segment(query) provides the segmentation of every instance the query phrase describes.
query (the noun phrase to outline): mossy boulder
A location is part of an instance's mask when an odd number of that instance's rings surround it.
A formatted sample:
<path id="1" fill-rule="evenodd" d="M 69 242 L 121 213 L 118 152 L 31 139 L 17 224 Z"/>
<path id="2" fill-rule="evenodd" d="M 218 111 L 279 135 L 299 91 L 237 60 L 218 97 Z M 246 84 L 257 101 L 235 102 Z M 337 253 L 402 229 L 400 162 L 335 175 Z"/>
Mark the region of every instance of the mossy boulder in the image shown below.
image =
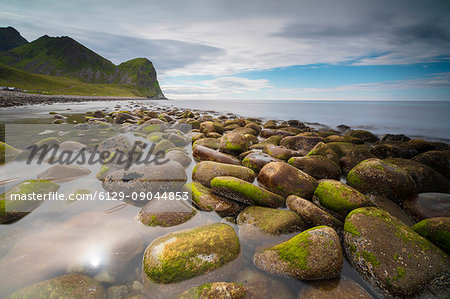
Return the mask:
<path id="1" fill-rule="evenodd" d="M 195 115 L 194 114 L 191 110 L 186 110 L 182 113 L 181 117 L 184 118 L 194 118 Z"/>
<path id="2" fill-rule="evenodd" d="M 283 160 L 288 160 L 292 157 L 298 156 L 302 156 L 302 154 L 297 151 L 296 151 L 279 146 L 271 144 L 269 144 L 262 149 L 263 153 L 269 154 L 270 155 L 275 158 Z"/>
<path id="3" fill-rule="evenodd" d="M 275 135 L 276 136 L 272 136 L 259 143 L 254 144 L 249 147 L 251 149 L 263 149 L 268 146 L 270 145 L 274 145 L 278 146 L 282 138 L 282 137 Z"/>
<path id="4" fill-rule="evenodd" d="M 371 207 L 355 209 L 347 216 L 344 226 L 344 244 L 347 255 L 351 263 L 365 279 L 387 295 L 404 297 L 415 294 L 430 284 L 433 279 L 437 279 L 450 270 L 450 265 L 448 256 L 436 246 L 415 232 L 406 225 L 388 213 L 380 209 Z"/>
<path id="5" fill-rule="evenodd" d="M 335 151 L 328 147 L 325 143 L 321 142 L 320 142 L 306 155 L 310 156 L 314 156 L 319 155 L 317 156 L 322 156 L 326 157 L 334 162 L 338 165 L 339 165 L 339 158 L 340 158 L 336 153 Z"/>
<path id="6" fill-rule="evenodd" d="M 371 147 L 365 144 L 361 145 L 345 142 L 330 142 L 326 144 L 328 148 L 332 150 L 337 154 L 339 158 L 360 152 L 370 152 Z"/>
<path id="7" fill-rule="evenodd" d="M 19 155 L 20 151 L 14 147 L 7 144 L 3 142 L 0 142 L 0 165 L 5 164 L 3 163 L 9 162 L 13 160 Z"/>
<path id="8" fill-rule="evenodd" d="M 277 280 L 273 279 L 273 277 L 268 274 L 262 272 L 255 269 L 255 270 L 248 268 L 242 268 L 237 274 L 233 281 L 242 285 L 248 290 L 249 298 L 269 298 L 274 297 L 273 290 L 276 290 L 276 299 L 294 299 L 294 297 L 288 288 L 285 284 Z"/>
<path id="9" fill-rule="evenodd" d="M 236 283 L 222 282 L 215 282 L 201 285 L 197 287 L 194 287 L 184 292 L 179 295 L 173 297 L 173 299 L 210 299 L 214 298 L 221 299 L 243 299 L 248 298 L 247 294 L 248 292 L 246 288 L 241 285 Z"/>
<path id="10" fill-rule="evenodd" d="M 170 133 L 167 139 L 172 142 L 175 146 L 183 147 L 189 144 L 190 142 L 189 138 L 188 138 L 180 133 Z"/>
<path id="11" fill-rule="evenodd" d="M 317 143 L 322 142 L 327 142 L 324 138 L 316 136 L 301 136 L 298 135 L 294 136 L 289 136 L 284 138 L 280 141 L 280 145 L 287 148 L 294 150 L 303 150 L 308 152 L 312 150 Z"/>
<path id="12" fill-rule="evenodd" d="M 314 191 L 318 183 L 314 178 L 300 170 L 284 162 L 272 162 L 265 165 L 261 170 L 257 178 L 259 184 L 264 187 L 273 192 L 285 197 L 292 195 L 296 195 L 307 199 L 311 199 Z"/>
<path id="13" fill-rule="evenodd" d="M 314 282 L 310 285 L 302 289 L 299 293 L 297 299 L 346 299 L 350 298 L 369 299 L 373 298 L 363 287 L 354 281 L 349 278 L 345 277 L 340 278 L 331 280 Z"/>
<path id="14" fill-rule="evenodd" d="M 405 147 L 409 149 L 413 149 L 420 153 L 423 153 L 428 151 L 437 150 L 447 150 L 449 149 L 447 144 L 443 143 L 427 141 L 422 139 L 411 139 L 401 144 L 401 146 Z"/>
<path id="15" fill-rule="evenodd" d="M 197 164 L 194 168 L 192 174 L 192 179 L 200 183 L 205 186 L 210 187 L 211 180 L 216 177 L 221 176 L 230 176 L 238 178 L 250 182 L 252 182 L 257 175 L 250 169 L 246 167 L 242 166 L 228 164 L 224 163 L 220 163 L 211 161 L 204 161 Z"/>
<path id="16" fill-rule="evenodd" d="M 379 159 L 373 158 L 362 161 L 347 174 L 347 183 L 362 193 L 376 195 L 384 196 L 396 202 L 402 202 L 407 198 L 416 194 L 416 187 L 414 182 L 408 173 L 404 170 L 392 164 L 388 164 Z"/>
<path id="17" fill-rule="evenodd" d="M 237 236 L 233 228 L 226 224 L 216 223 L 216 224 L 201 226 L 193 229 L 183 230 L 160 237 L 151 242 L 145 251 L 143 261 L 143 266 L 144 272 L 148 279 L 157 283 L 168 284 L 185 280 L 204 274 L 219 268 L 235 260 L 238 256 L 240 252 L 240 244 Z"/>
<path id="18" fill-rule="evenodd" d="M 89 175 L 91 172 L 90 170 L 84 167 L 76 165 L 65 165 L 57 164 L 52 166 L 43 172 L 39 174 L 37 178 L 41 180 L 44 180 L 56 182 L 65 182 L 75 180 L 81 177 Z"/>
<path id="19" fill-rule="evenodd" d="M 183 189 L 191 193 L 192 202 L 202 211 L 215 211 L 218 215 L 222 217 L 233 216 L 237 215 L 244 207 L 238 203 L 234 201 L 218 195 L 213 193 L 210 189 L 197 182 L 193 182 L 185 185 Z"/>
<path id="20" fill-rule="evenodd" d="M 6 192 L 0 195 L 0 223 L 9 223 L 24 217 L 40 205 L 44 201 L 40 200 L 29 200 L 28 196 L 29 196 L 33 193 L 43 195 L 59 190 L 59 185 L 53 182 L 42 180 L 27 180 L 13 187 Z M 18 197 L 26 200 L 14 200 Z"/>
<path id="21" fill-rule="evenodd" d="M 294 133 L 280 130 L 264 129 L 260 131 L 260 137 L 263 138 L 268 138 L 272 136 L 277 136 L 281 137 L 280 139 L 281 141 L 281 138 L 289 136 L 293 136 L 295 135 Z"/>
<path id="22" fill-rule="evenodd" d="M 288 240 L 273 247 L 257 252 L 254 256 L 253 260 L 256 267 L 269 273 L 292 277 L 302 280 L 310 280 L 331 279 L 339 276 L 343 266 L 343 255 L 338 235 L 332 228 L 325 226 L 319 226 L 307 230 Z"/>
<path id="23" fill-rule="evenodd" d="M 249 127 L 238 127 L 234 129 L 230 132 L 233 134 L 247 135 L 250 134 L 256 136 L 258 135 L 257 131 L 256 131 Z"/>
<path id="24" fill-rule="evenodd" d="M 199 145 L 194 145 L 193 148 L 193 157 L 198 160 L 201 161 L 213 161 L 223 163 L 236 165 L 240 165 L 241 164 L 239 160 L 235 157 L 231 155 L 214 150 L 205 146 Z"/>
<path id="25" fill-rule="evenodd" d="M 361 139 L 366 142 L 374 142 L 378 141 L 378 137 L 376 136 L 372 133 L 366 130 L 351 130 L 347 132 L 346 131 L 345 136 L 349 136 Z"/>
<path id="26" fill-rule="evenodd" d="M 341 175 L 341 171 L 340 166 L 327 157 L 318 155 L 310 155 L 302 157 L 293 157 L 288 160 L 288 164 L 289 164 L 299 169 L 308 174 L 316 179 L 339 179 Z"/>
<path id="27" fill-rule="evenodd" d="M 93 299 L 97 298 L 101 299 L 105 298 L 105 293 L 101 284 L 95 280 L 84 275 L 75 273 L 71 273 L 66 275 L 60 276 L 41 282 L 28 286 L 15 292 L 7 297 L 8 299 L 45 298 L 82 298 Z"/>
<path id="28" fill-rule="evenodd" d="M 285 201 L 284 197 L 264 189 L 249 182 L 235 177 L 227 176 L 222 176 L 213 178 L 210 183 L 212 192 L 230 199 L 247 204 L 271 207 L 280 207 L 285 205 Z"/>
<path id="29" fill-rule="evenodd" d="M 247 139 L 247 143 L 249 146 L 255 144 L 259 143 L 259 140 L 257 136 L 250 134 L 246 134 L 243 136 Z"/>
<path id="30" fill-rule="evenodd" d="M 222 134 L 224 130 L 223 124 L 219 122 L 207 121 L 200 123 L 200 129 L 199 127 L 200 132 L 205 133 L 205 134 L 214 132 L 217 133 Z"/>
<path id="31" fill-rule="evenodd" d="M 412 231 L 413 230 L 419 234 L 432 242 L 448 254 L 450 253 L 450 217 L 438 217 L 434 218 L 426 219 L 412 226 Z"/>
<path id="32" fill-rule="evenodd" d="M 351 152 L 349 153 L 345 156 L 340 158 L 339 161 L 341 168 L 343 174 L 347 175 L 351 170 L 352 169 L 361 162 L 367 159 L 374 158 L 373 154 L 367 151 L 354 151 L 356 152 Z"/>
<path id="33" fill-rule="evenodd" d="M 379 143 L 381 144 L 376 144 L 372 147 L 371 152 L 374 156 L 380 159 L 393 158 L 403 158 L 410 159 L 417 155 L 417 151 L 396 145 L 397 144 Z"/>
<path id="34" fill-rule="evenodd" d="M 144 207 L 142 207 L 138 214 L 138 220 L 142 223 L 149 226 L 154 226 L 169 227 L 181 224 L 189 220 L 196 215 L 196 211 L 187 205 L 183 202 L 179 200 L 159 200 L 155 199 L 147 202 Z"/>
<path id="35" fill-rule="evenodd" d="M 219 149 L 220 141 L 220 139 L 214 138 L 203 138 L 196 140 L 193 144 L 193 148 L 197 145 L 201 145 L 215 150 Z"/>
<path id="36" fill-rule="evenodd" d="M 360 138 L 353 137 L 348 135 L 343 136 L 339 135 L 333 135 L 335 134 L 327 136 L 325 138 L 327 142 L 345 142 L 357 144 L 364 144 L 364 140 L 363 140 Z"/>
<path id="37" fill-rule="evenodd" d="M 336 230 L 336 231 L 340 231 L 343 227 L 343 222 L 342 222 L 336 218 L 320 208 L 310 201 L 304 199 L 294 195 L 290 195 L 286 200 L 286 204 L 289 210 L 294 212 L 299 215 L 306 224 L 310 227 L 321 226 L 325 225 L 330 227 Z"/>
<path id="38" fill-rule="evenodd" d="M 325 207 L 325 208 L 334 212 L 342 218 L 342 219 L 346 217 L 348 213 L 357 208 L 363 207 L 372 205 L 368 198 L 355 189 L 339 181 L 333 180 L 321 180 L 318 185 L 314 193 L 314 198 L 318 200 L 321 206 Z"/>
<path id="39" fill-rule="evenodd" d="M 149 124 L 147 123 L 142 125 L 140 129 L 141 132 L 147 135 L 156 132 L 162 132 L 168 126 L 163 122 L 159 122 L 161 123 L 155 123 Z"/>
<path id="40" fill-rule="evenodd" d="M 444 193 L 420 193 L 416 196 L 413 196 L 409 198 L 402 203 L 402 207 L 411 215 L 418 221 L 430 218 L 441 217 L 450 217 L 450 194 Z"/>
<path id="41" fill-rule="evenodd" d="M 145 138 L 153 143 L 157 143 L 163 139 L 163 133 L 158 131 L 159 132 L 153 132 L 147 135 Z"/>
<path id="42" fill-rule="evenodd" d="M 419 162 L 428 166 L 432 168 L 437 171 L 443 175 L 450 181 L 450 150 L 444 151 L 439 151 L 435 150 L 433 151 L 429 151 L 421 154 L 413 158 L 414 161 Z"/>
<path id="43" fill-rule="evenodd" d="M 163 139 L 157 143 L 156 144 L 152 152 L 156 154 L 161 152 L 162 153 L 166 152 L 168 149 L 175 148 L 176 146 L 174 143 L 166 139 Z"/>
<path id="44" fill-rule="evenodd" d="M 273 157 L 271 155 L 263 153 L 258 152 L 254 152 L 245 156 L 245 157 L 242 161 L 242 165 L 243 165 L 251 169 L 256 173 L 258 173 L 267 163 L 274 162 L 281 162 L 281 160 Z"/>
<path id="45" fill-rule="evenodd" d="M 416 187 L 418 193 L 431 192 L 438 192 L 447 193 L 450 189 L 450 183 L 445 177 L 428 166 L 418 162 L 406 159 L 398 158 L 391 158 L 383 160 L 387 164 L 395 166 L 402 169 L 407 173 L 408 173 L 415 183 Z"/>
<path id="46" fill-rule="evenodd" d="M 298 215 L 290 211 L 255 206 L 251 206 L 244 209 L 237 217 L 237 222 L 241 235 L 244 231 L 248 231 L 244 234 L 251 235 L 256 231 L 271 235 L 279 235 L 302 231 L 306 229 L 306 225 Z"/>

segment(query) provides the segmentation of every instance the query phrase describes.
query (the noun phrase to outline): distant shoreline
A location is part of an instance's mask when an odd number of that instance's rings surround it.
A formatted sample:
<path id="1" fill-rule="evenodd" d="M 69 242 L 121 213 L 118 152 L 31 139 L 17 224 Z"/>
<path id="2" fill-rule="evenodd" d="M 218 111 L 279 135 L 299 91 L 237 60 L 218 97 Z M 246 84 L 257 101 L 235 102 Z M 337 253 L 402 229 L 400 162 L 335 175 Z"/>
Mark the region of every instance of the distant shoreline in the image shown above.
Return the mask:
<path id="1" fill-rule="evenodd" d="M 55 103 L 75 102 L 96 101 L 106 101 L 129 100 L 167 100 L 167 98 L 163 98 L 133 97 L 109 96 L 95 96 L 73 95 L 54 95 L 34 94 L 11 91 L 0 91 L 0 108 L 4 108 L 20 106 L 32 105 L 45 104 L 49 105 Z"/>

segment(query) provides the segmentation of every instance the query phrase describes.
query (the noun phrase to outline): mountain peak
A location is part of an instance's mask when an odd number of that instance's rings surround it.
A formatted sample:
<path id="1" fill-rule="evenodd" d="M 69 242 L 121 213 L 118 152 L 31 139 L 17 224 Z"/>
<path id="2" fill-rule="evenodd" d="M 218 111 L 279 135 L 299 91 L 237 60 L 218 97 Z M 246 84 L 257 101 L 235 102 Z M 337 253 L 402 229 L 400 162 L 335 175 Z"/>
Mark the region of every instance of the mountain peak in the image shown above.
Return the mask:
<path id="1" fill-rule="evenodd" d="M 18 31 L 14 28 L 10 26 L 6 27 L 0 27 L 0 52 L 5 51 L 27 44 L 29 42 L 24 38 L 22 37 Z"/>

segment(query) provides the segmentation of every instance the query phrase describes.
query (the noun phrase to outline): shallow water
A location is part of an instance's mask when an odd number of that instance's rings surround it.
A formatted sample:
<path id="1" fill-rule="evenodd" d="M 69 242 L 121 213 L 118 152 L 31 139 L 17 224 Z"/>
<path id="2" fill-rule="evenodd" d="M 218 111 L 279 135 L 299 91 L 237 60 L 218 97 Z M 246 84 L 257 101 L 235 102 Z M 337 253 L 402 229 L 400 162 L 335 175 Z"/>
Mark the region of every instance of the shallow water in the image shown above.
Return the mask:
<path id="1" fill-rule="evenodd" d="M 114 282 L 103 282 L 105 289 L 113 285 L 132 284 L 134 280 L 142 282 L 142 258 L 144 250 L 152 240 L 167 233 L 200 225 L 225 221 L 214 212 L 198 212 L 193 218 L 184 224 L 168 228 L 150 227 L 141 224 L 136 217 L 141 207 L 118 201 L 97 201 L 88 202 L 79 201 L 71 202 L 46 202 L 22 219 L 14 223 L 0 226 L 0 297 L 29 284 L 41 281 L 72 271 L 80 272 L 92 277 L 96 277 L 106 271 L 113 276 Z M 303 105 L 299 103 L 288 103 L 287 106 L 261 102 L 224 104 L 216 102 L 192 101 L 187 102 L 175 101 L 149 101 L 144 104 L 151 108 L 176 106 L 235 113 L 251 117 L 261 117 L 269 119 L 297 119 L 334 126 L 342 123 L 353 126 L 362 125 L 364 117 L 352 118 L 348 115 L 330 117 L 332 108 L 326 103 Z M 18 108 L 0 111 L 3 120 L 9 123 L 32 123 L 49 124 L 54 117 L 47 112 L 55 111 L 69 117 L 69 121 L 79 119 L 78 114 L 104 107 L 111 112 L 118 103 L 122 109 L 132 109 L 133 104 L 122 102 L 89 102 L 87 103 L 59 104 Z M 379 124 L 383 121 L 374 117 L 386 109 L 396 105 L 400 108 L 392 113 L 392 117 L 385 118 L 384 126 L 391 129 L 383 133 L 434 132 L 430 137 L 439 137 L 450 138 L 448 129 L 445 134 L 439 131 L 448 126 L 447 119 L 442 123 L 442 113 L 449 110 L 448 104 L 438 103 L 431 110 L 436 109 L 440 111 L 433 122 L 428 123 L 427 127 L 421 131 L 414 127 L 404 127 L 402 131 L 394 131 L 396 125 L 404 125 L 408 117 L 398 118 L 409 110 L 409 117 L 420 112 L 420 104 L 391 104 L 381 103 L 370 105 L 365 103 L 360 105 L 360 109 L 372 111 L 371 116 L 367 118 L 370 127 Z M 35 179 L 38 174 L 48 168 L 48 164 L 30 166 L 17 162 L 12 162 L 0 167 L 1 180 L 15 179 L 2 185 L 2 192 L 25 180 Z M 61 193 L 72 193 L 78 189 L 87 189 L 91 191 L 103 191 L 101 182 L 95 178 L 100 165 L 82 165 L 92 170 L 89 175 L 72 181 L 59 183 Z M 271 290 L 271 297 L 276 298 L 282 288 L 286 289 L 291 298 L 296 298 L 298 292 L 309 283 L 292 279 L 262 274 L 275 283 L 279 283 L 277 289 Z M 242 270 L 247 269 L 261 273 L 251 262 L 257 244 L 240 239 L 243 257 Z M 345 260 L 342 275 L 353 279 L 374 296 L 379 297 L 350 265 Z M 194 162 L 186 169 L 189 183 Z M 277 244 L 290 236 L 281 236 L 274 239 Z M 232 223 L 226 222 L 230 225 L 239 233 L 237 226 Z M 378 112 L 373 112 L 373 105 L 379 107 Z M 348 112 L 348 105 L 339 110 Z M 377 127 L 373 132 L 381 132 L 381 127 Z M 192 154 L 190 146 L 186 146 L 187 150 Z M 53 136 L 56 132 L 44 136 Z"/>

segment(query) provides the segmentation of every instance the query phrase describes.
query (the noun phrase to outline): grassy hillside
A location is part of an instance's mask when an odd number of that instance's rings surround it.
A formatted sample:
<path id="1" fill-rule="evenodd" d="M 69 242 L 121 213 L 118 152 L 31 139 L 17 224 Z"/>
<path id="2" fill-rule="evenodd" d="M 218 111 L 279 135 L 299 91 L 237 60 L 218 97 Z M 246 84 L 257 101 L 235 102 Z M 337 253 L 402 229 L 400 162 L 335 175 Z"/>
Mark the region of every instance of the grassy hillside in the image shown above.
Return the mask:
<path id="1" fill-rule="evenodd" d="M 45 35 L 30 43 L 13 49 L 5 53 L 0 53 L 0 62 L 28 72 L 49 75 L 77 77 L 82 80 L 95 83 L 113 83 L 116 70 L 116 66 L 112 63 L 69 37 L 50 37 Z"/>
<path id="2" fill-rule="evenodd" d="M 51 94 L 84 95 L 93 96 L 91 95 L 102 96 L 121 96 L 125 97 L 132 96 L 144 96 L 136 88 L 136 87 L 130 84 L 103 84 L 87 83 L 73 78 L 53 76 L 29 73 L 0 63 L 0 86 L 12 86 L 27 90 L 30 92 L 39 92 Z"/>

